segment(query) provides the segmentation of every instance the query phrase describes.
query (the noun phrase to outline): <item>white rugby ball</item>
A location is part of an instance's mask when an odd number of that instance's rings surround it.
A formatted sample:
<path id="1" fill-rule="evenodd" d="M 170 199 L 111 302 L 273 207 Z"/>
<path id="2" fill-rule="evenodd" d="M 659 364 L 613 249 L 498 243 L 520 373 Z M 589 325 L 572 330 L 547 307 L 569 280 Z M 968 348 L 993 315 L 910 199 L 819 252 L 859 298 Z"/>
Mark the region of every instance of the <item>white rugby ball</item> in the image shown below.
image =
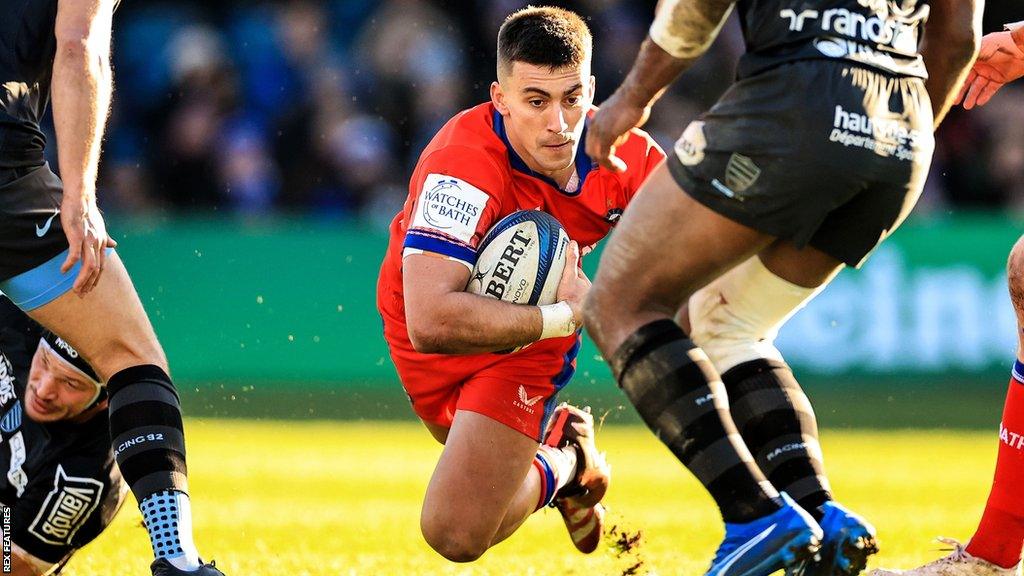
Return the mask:
<path id="1" fill-rule="evenodd" d="M 503 218 L 490 229 L 481 242 L 477 251 L 477 260 L 466 291 L 518 304 L 543 305 L 555 303 L 558 285 L 565 265 L 569 239 L 563 227 L 553 216 L 538 210 L 520 210 Z"/>

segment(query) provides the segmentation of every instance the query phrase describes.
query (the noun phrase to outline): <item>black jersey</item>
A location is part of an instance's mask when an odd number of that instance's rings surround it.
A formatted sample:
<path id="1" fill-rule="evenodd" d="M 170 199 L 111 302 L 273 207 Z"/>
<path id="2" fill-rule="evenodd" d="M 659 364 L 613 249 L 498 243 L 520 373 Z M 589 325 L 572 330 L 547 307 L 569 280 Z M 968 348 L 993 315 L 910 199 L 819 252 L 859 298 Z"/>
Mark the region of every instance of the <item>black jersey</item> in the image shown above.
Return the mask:
<path id="1" fill-rule="evenodd" d="M 123 496 L 123 486 L 111 451 L 107 412 L 103 411 L 84 423 L 59 422 L 50 424 L 39 424 L 29 419 L 24 412 L 24 394 L 32 357 L 39 342 L 41 329 L 5 298 L 0 297 L 0 503 L 12 509 L 12 542 L 34 556 L 53 563 L 59 562 L 75 549 L 96 537 L 111 520 Z"/>
<path id="2" fill-rule="evenodd" d="M 736 4 L 748 50 L 739 62 L 739 77 L 747 77 L 786 62 L 811 59 L 841 59 L 866 65 L 895 75 L 927 78 L 927 73 L 918 48 L 930 7 L 927 0 L 739 0 Z"/>
<path id="3" fill-rule="evenodd" d="M 53 62 L 56 50 L 55 27 L 58 0 L 4 0 L 4 13 L 0 20 L 0 168 L 15 168 L 42 165 L 45 138 L 39 126 L 49 98 Z"/>

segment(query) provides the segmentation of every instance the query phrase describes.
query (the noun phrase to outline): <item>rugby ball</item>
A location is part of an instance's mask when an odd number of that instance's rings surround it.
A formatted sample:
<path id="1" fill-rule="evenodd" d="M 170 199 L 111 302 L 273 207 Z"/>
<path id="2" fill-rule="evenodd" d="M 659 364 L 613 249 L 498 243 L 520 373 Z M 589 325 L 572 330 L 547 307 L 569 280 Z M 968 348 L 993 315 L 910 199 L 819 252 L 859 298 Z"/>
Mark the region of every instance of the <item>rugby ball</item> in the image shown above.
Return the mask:
<path id="1" fill-rule="evenodd" d="M 472 293 L 519 304 L 544 305 L 555 303 L 558 285 L 565 265 L 569 239 L 563 227 L 553 216 L 538 210 L 520 210 L 503 218 L 491 228 L 482 240 L 477 250 L 477 260 L 466 290 Z"/>

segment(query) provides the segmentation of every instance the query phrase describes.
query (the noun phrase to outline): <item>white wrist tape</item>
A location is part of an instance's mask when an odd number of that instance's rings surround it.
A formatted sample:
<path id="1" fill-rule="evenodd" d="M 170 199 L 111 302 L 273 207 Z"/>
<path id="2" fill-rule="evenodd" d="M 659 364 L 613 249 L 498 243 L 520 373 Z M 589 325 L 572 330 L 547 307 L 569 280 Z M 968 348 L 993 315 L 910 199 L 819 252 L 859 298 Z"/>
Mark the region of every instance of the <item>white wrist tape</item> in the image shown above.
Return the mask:
<path id="1" fill-rule="evenodd" d="M 543 326 L 540 340 L 551 338 L 568 336 L 575 333 L 577 326 L 572 310 L 568 303 L 563 300 L 554 304 L 540 306 Z"/>
<path id="2" fill-rule="evenodd" d="M 666 52 L 675 58 L 682 59 L 695 59 L 705 52 L 717 36 L 731 11 L 731 6 L 723 14 L 720 21 L 716 23 L 708 23 L 709 30 L 695 30 L 694 14 L 688 14 L 682 10 L 676 11 L 682 0 L 662 0 L 658 5 L 656 14 L 649 30 L 650 39 Z M 686 21 L 686 25 L 681 24 Z"/>

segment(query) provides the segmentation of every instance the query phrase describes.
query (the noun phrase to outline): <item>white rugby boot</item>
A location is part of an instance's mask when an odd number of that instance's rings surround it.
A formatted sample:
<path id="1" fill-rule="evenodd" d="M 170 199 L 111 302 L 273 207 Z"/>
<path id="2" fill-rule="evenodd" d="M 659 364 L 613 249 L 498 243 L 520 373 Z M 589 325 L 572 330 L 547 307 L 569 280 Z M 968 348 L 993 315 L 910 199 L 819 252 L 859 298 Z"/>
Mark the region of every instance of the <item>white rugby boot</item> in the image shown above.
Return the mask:
<path id="1" fill-rule="evenodd" d="M 870 572 L 868 576 L 1021 576 L 1021 567 L 1020 563 L 1011 568 L 1004 568 L 973 556 L 966 552 L 965 546 L 954 539 L 948 538 L 938 538 L 939 541 L 953 547 L 952 551 L 949 555 L 919 567 L 907 570 L 876 569 Z"/>

